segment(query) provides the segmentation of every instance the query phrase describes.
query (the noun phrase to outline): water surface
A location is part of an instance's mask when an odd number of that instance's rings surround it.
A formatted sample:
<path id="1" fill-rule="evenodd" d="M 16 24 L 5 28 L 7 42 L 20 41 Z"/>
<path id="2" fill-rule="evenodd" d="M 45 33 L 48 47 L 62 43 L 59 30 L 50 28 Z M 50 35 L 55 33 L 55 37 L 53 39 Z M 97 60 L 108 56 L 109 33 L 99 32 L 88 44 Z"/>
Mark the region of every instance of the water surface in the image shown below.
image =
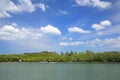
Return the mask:
<path id="1" fill-rule="evenodd" d="M 66 64 L 58 63 L 54 64 L 48 63 L 44 64 L 46 63 L 0 63 L 0 80 L 120 80 L 120 64 Z"/>

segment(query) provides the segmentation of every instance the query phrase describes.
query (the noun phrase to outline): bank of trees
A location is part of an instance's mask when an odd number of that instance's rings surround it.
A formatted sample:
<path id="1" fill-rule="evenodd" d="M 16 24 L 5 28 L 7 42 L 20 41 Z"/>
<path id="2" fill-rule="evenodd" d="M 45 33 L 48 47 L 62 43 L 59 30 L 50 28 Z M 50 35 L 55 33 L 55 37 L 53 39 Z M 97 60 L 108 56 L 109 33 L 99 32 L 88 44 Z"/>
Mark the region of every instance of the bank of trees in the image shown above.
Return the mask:
<path id="1" fill-rule="evenodd" d="M 103 52 L 95 53 L 91 51 L 87 50 L 86 52 L 74 52 L 72 51 L 63 53 L 63 52 L 60 54 L 55 53 L 57 52 L 47 52 L 47 51 L 35 53 L 31 53 L 17 54 L 10 54 L 4 55 L 6 54 L 0 55 L 0 62 L 17 62 L 21 61 L 26 62 L 120 62 L 120 52 L 110 51 L 112 52 Z"/>

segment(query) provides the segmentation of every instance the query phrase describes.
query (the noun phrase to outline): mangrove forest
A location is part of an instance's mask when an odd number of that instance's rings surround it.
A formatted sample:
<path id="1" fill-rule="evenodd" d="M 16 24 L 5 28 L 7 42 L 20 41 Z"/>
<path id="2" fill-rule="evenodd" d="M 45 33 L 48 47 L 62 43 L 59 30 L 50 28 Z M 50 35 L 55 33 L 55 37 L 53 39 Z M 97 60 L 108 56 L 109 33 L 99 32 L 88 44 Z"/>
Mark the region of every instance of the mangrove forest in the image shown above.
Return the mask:
<path id="1" fill-rule="evenodd" d="M 55 52 L 50 52 L 46 51 L 40 52 L 31 53 L 15 54 L 1 54 L 0 57 L 0 62 L 120 62 L 120 52 L 115 51 L 103 52 L 99 52 L 95 53 L 89 50 L 85 51 L 87 52 L 76 52 L 72 51 L 68 52 L 62 52 L 59 54 Z"/>

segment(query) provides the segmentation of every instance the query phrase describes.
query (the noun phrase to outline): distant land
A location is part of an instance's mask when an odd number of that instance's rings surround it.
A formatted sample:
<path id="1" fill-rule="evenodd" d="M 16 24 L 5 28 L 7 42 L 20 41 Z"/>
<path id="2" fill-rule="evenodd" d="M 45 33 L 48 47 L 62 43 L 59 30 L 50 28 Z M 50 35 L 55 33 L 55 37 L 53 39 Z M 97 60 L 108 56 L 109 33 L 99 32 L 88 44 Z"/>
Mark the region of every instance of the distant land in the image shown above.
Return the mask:
<path id="1" fill-rule="evenodd" d="M 0 57 L 0 62 L 120 62 L 120 52 L 116 51 L 100 52 L 95 53 L 89 50 L 86 50 L 86 52 L 76 52 L 72 51 L 68 52 L 61 52 L 61 54 L 55 53 L 57 52 L 50 52 L 46 51 L 40 52 L 29 53 L 17 54 L 1 54 Z"/>

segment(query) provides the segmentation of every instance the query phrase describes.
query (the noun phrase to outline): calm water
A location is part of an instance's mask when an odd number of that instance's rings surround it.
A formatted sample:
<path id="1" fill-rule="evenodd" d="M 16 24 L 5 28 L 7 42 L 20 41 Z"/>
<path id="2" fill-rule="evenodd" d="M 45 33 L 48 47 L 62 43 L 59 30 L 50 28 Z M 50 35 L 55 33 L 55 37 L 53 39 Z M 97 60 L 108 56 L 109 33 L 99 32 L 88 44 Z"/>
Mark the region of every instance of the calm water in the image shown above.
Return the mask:
<path id="1" fill-rule="evenodd" d="M 54 64 L 50 64 L 34 63 L 0 63 L 0 80 L 120 80 L 120 64 L 59 64 L 61 63 Z"/>

